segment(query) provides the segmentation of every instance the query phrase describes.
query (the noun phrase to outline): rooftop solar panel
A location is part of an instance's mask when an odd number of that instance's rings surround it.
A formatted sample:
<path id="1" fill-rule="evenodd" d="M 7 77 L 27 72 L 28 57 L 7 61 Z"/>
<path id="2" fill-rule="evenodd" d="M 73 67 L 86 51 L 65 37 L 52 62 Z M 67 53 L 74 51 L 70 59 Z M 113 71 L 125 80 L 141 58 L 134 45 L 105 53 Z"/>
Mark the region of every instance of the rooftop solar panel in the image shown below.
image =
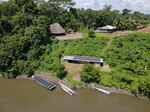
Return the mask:
<path id="1" fill-rule="evenodd" d="M 78 60 L 82 60 L 87 61 L 85 60 L 92 61 L 100 61 L 100 59 L 98 58 L 87 58 L 79 57 L 75 57 L 72 59 Z"/>

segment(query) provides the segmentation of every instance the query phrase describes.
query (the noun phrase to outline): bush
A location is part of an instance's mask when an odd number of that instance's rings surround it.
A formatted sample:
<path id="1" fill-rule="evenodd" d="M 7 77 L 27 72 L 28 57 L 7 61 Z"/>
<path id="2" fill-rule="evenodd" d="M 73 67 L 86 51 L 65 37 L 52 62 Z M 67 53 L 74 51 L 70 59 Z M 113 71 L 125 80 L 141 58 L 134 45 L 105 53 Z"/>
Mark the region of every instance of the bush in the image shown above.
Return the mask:
<path id="1" fill-rule="evenodd" d="M 91 83 L 89 82 L 94 82 L 99 83 L 100 81 L 100 74 L 99 70 L 95 69 L 92 65 L 88 64 L 84 66 L 82 71 L 81 72 L 81 80 L 84 82 Z"/>
<path id="2" fill-rule="evenodd" d="M 65 68 L 62 64 L 58 63 L 54 63 L 51 69 L 51 72 L 52 70 L 55 74 L 56 72 L 56 76 L 61 79 L 65 77 L 67 73 L 65 70 Z"/>
<path id="3" fill-rule="evenodd" d="M 143 96 L 148 96 L 146 97 L 150 98 L 150 77 L 149 76 L 147 77 L 141 77 L 139 81 L 137 82 L 139 82 L 139 86 L 138 89 L 139 93 Z"/>
<path id="4" fill-rule="evenodd" d="M 80 89 L 84 87 L 84 82 L 76 80 L 73 80 L 72 76 L 68 74 L 66 78 L 71 87 L 72 88 L 76 89 Z"/>
<path id="5" fill-rule="evenodd" d="M 96 36 L 95 37 L 95 32 L 93 31 L 89 31 L 88 36 L 91 38 L 95 38 Z"/>

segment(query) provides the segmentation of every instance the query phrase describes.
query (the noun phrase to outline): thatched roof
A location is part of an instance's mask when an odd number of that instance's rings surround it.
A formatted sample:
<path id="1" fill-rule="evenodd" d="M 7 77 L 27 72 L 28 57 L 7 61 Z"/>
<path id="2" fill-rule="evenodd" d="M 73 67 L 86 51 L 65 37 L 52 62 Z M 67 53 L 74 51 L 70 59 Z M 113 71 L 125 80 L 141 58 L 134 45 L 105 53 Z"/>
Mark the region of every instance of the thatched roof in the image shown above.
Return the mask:
<path id="1" fill-rule="evenodd" d="M 58 23 L 55 23 L 51 25 L 50 28 L 51 33 L 54 34 L 58 35 L 61 34 L 65 34 L 66 33 L 63 27 Z"/>

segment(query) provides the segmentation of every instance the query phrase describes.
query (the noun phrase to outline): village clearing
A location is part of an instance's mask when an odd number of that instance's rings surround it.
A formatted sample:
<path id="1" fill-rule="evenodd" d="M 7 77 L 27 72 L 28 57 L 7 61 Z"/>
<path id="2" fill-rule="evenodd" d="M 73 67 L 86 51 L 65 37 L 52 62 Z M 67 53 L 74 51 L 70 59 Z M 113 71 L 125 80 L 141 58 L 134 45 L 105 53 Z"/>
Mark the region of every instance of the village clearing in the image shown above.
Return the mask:
<path id="1" fill-rule="evenodd" d="M 83 38 L 83 34 L 80 32 L 75 32 L 77 33 L 73 33 L 60 36 L 55 36 L 56 39 L 61 40 L 67 40 L 78 39 Z"/>
<path id="2" fill-rule="evenodd" d="M 120 36 L 132 34 L 137 32 L 141 32 L 148 33 L 150 32 L 150 26 L 149 26 L 145 27 L 145 28 L 134 31 L 117 31 L 113 33 L 109 34 L 107 34 L 109 39 L 106 46 L 102 49 L 102 54 L 106 52 L 107 52 L 108 47 L 109 48 L 113 41 L 113 38 L 117 36 Z M 62 60 L 62 62 L 64 65 L 66 69 L 66 71 L 67 71 L 69 75 L 71 75 L 74 80 L 80 80 L 80 73 L 84 65 L 85 64 L 79 64 L 64 62 Z M 62 36 L 58 37 L 60 41 L 61 40 L 76 39 L 77 39 L 77 36 L 78 34 L 80 37 L 78 37 L 79 39 L 82 35 L 81 33 L 77 33 L 77 34 L 69 34 L 65 36 L 64 35 L 62 39 Z M 111 67 L 110 69 L 109 65 L 105 64 L 107 65 L 105 65 L 99 69 L 105 72 L 111 72 Z"/>

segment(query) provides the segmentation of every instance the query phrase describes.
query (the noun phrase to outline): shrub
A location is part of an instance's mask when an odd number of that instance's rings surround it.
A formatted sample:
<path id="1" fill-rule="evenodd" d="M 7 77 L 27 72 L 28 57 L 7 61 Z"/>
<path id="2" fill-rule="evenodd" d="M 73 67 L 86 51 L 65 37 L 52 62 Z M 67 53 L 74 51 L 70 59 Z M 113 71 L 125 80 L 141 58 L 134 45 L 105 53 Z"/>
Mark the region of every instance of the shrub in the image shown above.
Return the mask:
<path id="1" fill-rule="evenodd" d="M 94 82 L 99 83 L 100 81 L 100 74 L 99 70 L 95 69 L 92 65 L 88 64 L 86 64 L 83 68 L 83 70 L 81 72 L 81 80 L 84 82 L 91 83 L 89 82 Z"/>
<path id="2" fill-rule="evenodd" d="M 96 36 L 95 37 L 95 32 L 93 31 L 89 31 L 88 36 L 91 38 L 95 38 Z"/>

